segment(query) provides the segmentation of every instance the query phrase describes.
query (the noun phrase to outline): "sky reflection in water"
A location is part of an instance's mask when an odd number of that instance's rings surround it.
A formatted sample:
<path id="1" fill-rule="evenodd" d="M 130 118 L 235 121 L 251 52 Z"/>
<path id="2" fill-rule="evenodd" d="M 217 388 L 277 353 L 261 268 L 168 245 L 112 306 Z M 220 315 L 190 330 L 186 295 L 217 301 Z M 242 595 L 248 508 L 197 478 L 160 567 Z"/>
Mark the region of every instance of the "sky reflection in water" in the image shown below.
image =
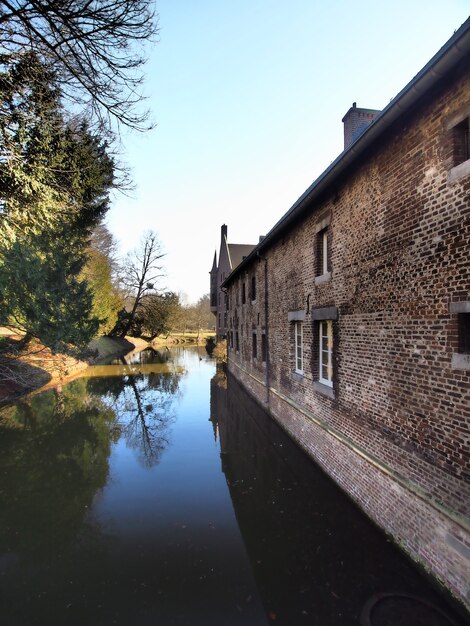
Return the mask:
<path id="1" fill-rule="evenodd" d="M 128 361 L 93 369 L 89 376 L 0 410 L 0 624 L 9 626 L 98 625 L 261 625 L 266 624 L 335 626 L 357 624 L 362 606 L 375 592 L 402 591 L 440 602 L 426 583 L 369 522 L 245 395 L 232 378 L 228 383 L 202 349 L 180 349 L 170 352 L 147 351 L 131 356 Z M 439 626 L 451 623 L 443 620 L 434 622 Z"/>

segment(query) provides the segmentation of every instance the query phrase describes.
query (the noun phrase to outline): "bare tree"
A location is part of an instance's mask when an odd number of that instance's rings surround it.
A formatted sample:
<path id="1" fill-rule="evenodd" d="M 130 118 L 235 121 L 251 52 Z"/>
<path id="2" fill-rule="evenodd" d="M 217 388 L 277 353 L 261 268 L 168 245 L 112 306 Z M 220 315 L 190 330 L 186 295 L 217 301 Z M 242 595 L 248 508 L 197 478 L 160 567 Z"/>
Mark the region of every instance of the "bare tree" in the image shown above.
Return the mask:
<path id="1" fill-rule="evenodd" d="M 62 96 L 70 102 L 73 110 L 79 105 L 104 127 L 110 128 L 114 121 L 141 131 L 149 127 L 147 111 L 139 112 L 138 107 L 142 100 L 140 89 L 143 78 L 143 66 L 146 60 L 144 53 L 144 42 L 155 40 L 157 33 L 157 23 L 153 0 L 2 0 L 0 4 L 0 61 L 3 65 L 8 58 L 20 55 L 27 51 L 35 53 L 42 63 L 54 69 Z"/>
<path id="2" fill-rule="evenodd" d="M 120 334 L 123 337 L 127 334 L 133 323 L 137 311 L 141 305 L 145 296 L 156 292 L 156 283 L 164 274 L 161 260 L 165 255 L 162 250 L 161 244 L 156 233 L 152 231 L 148 231 L 143 236 L 138 248 L 127 256 L 122 269 L 122 276 L 121 280 L 123 285 L 126 289 L 128 294 L 133 300 L 133 304 L 128 318 Z"/>

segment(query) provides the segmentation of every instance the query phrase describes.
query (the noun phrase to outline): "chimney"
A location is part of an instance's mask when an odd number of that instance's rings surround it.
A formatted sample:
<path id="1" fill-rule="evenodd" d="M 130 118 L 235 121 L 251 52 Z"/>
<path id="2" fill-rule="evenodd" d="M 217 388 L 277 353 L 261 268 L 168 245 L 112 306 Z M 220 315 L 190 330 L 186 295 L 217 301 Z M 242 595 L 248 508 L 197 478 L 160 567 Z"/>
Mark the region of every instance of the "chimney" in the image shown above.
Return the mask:
<path id="1" fill-rule="evenodd" d="M 223 224 L 221 228 L 221 238 L 223 241 L 224 237 L 227 238 L 227 225 Z"/>
<path id="2" fill-rule="evenodd" d="M 341 121 L 344 123 L 344 150 L 346 150 L 364 131 L 374 120 L 379 115 L 381 111 L 372 109 L 358 108 L 355 101 L 352 106 L 348 111 Z"/>

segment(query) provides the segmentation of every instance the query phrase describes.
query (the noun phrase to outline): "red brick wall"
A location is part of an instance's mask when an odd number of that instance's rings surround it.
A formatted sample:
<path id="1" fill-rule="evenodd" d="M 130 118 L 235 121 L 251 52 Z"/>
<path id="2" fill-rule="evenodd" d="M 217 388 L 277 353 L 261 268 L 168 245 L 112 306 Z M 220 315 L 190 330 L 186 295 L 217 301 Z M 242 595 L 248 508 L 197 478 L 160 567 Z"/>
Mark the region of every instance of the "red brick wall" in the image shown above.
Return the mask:
<path id="1" fill-rule="evenodd" d="M 261 401 L 266 398 L 265 379 L 278 394 L 270 394 L 270 410 L 281 423 L 354 498 L 366 512 L 461 598 L 469 597 L 469 549 L 454 546 L 469 546 L 470 508 L 469 474 L 470 371 L 452 368 L 452 355 L 456 350 L 457 315 L 449 313 L 450 302 L 470 300 L 470 175 L 450 185 L 447 173 L 453 165 L 449 124 L 458 111 L 470 109 L 470 75 L 462 70 L 412 114 L 389 131 L 387 138 L 341 181 L 330 197 L 315 205 L 305 219 L 272 246 L 230 286 L 233 305 L 228 315 L 233 331 L 238 323 L 241 353 L 230 350 L 231 369 Z M 335 306 L 338 314 L 334 327 L 333 399 L 317 391 L 314 383 L 317 373 L 317 331 L 311 312 L 323 306 Z M 328 230 L 331 272 L 329 280 L 317 281 L 316 229 L 324 216 L 330 214 Z M 293 324 L 287 320 L 289 311 L 304 312 L 304 376 L 294 374 Z M 257 302 L 236 305 L 235 293 L 242 281 L 249 282 L 254 271 L 257 278 Z M 251 358 L 252 332 L 267 332 L 269 347 L 269 367 L 261 361 L 261 338 L 256 362 Z M 267 320 L 264 281 L 265 262 L 268 270 Z M 315 426 L 309 415 L 321 422 Z M 283 397 L 299 406 L 295 409 Z"/>

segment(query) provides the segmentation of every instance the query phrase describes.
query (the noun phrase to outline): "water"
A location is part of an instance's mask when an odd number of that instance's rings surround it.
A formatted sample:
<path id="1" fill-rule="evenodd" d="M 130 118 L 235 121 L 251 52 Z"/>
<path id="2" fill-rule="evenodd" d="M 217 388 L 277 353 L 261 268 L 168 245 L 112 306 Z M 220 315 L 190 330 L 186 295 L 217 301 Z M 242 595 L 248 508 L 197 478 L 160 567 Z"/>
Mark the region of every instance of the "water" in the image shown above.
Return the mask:
<path id="1" fill-rule="evenodd" d="M 411 624 L 436 625 L 463 624 L 462 619 L 393 546 L 244 393 L 233 378 L 227 379 L 201 349 L 180 349 L 170 352 L 145 351 L 123 362 L 91 369 L 88 376 L 0 410 L 0 625 L 5 626 L 148 626 L 315 625 L 319 626 Z"/>

